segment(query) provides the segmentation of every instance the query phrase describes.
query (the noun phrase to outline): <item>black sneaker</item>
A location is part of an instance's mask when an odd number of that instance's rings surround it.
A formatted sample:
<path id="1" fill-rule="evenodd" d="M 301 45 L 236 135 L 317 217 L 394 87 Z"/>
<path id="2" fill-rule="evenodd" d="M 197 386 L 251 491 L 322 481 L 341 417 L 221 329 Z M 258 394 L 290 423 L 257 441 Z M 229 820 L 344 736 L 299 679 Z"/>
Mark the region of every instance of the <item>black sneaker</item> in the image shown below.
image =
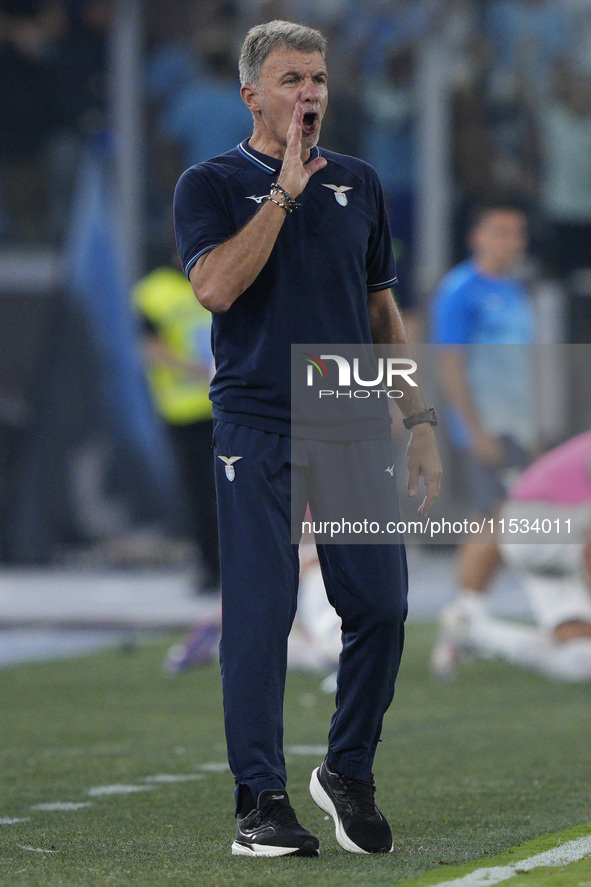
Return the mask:
<path id="1" fill-rule="evenodd" d="M 261 856 L 268 857 L 290 855 L 295 856 L 314 857 L 319 855 L 319 842 L 317 838 L 301 826 L 289 801 L 287 793 L 283 790 L 270 790 L 259 793 L 257 808 L 238 821 L 236 838 L 232 845 L 232 855 Z"/>
<path id="2" fill-rule="evenodd" d="M 363 781 L 343 776 L 329 771 L 325 760 L 320 767 L 314 770 L 310 784 L 310 793 L 316 804 L 334 819 L 337 842 L 347 851 L 357 853 L 378 853 L 393 852 L 392 835 L 390 826 L 375 804 L 375 784 L 372 774 L 368 780 Z"/>

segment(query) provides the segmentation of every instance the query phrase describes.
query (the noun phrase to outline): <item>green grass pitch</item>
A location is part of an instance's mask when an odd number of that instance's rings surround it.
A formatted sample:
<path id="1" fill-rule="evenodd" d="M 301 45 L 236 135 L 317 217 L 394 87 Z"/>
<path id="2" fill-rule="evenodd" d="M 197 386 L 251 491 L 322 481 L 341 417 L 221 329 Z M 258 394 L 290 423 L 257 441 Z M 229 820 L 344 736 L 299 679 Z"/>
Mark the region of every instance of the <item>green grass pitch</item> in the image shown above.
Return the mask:
<path id="1" fill-rule="evenodd" d="M 486 860 L 514 845 L 591 821 L 590 687 L 558 685 L 500 663 L 466 662 L 455 685 L 439 686 L 430 681 L 426 664 L 434 633 L 431 626 L 411 625 L 395 700 L 386 720 L 376 763 L 377 800 L 393 826 L 395 853 L 383 857 L 353 856 L 337 847 L 332 826 L 306 792 L 310 771 L 321 761 L 319 753 L 288 755 L 290 797 L 303 823 L 321 838 L 321 856 L 317 859 L 246 859 L 229 855 L 234 829 L 231 774 L 199 767 L 225 761 L 218 671 L 216 665 L 169 679 L 159 672 L 165 650 L 172 639 L 146 644 L 127 654 L 117 650 L 69 661 L 12 667 L 0 670 L 0 884 L 82 887 L 101 885 L 174 885 L 327 887 L 395 885 L 436 869 L 442 876 L 472 859 Z M 286 746 L 324 746 L 333 701 L 319 692 L 319 679 L 306 675 L 289 675 L 286 702 Z M 107 786 L 134 786 L 144 790 L 95 796 L 90 790 Z M 56 801 L 88 805 L 75 810 L 32 809 Z M 201 779 L 182 782 L 147 781 L 150 777 L 202 775 Z"/>

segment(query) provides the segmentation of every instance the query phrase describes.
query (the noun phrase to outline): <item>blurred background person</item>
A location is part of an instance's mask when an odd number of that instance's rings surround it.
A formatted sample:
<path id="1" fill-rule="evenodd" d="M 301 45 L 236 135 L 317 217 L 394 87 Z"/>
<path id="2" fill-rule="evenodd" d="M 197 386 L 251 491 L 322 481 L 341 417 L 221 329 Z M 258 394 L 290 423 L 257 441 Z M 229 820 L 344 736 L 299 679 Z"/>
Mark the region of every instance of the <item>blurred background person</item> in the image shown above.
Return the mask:
<path id="1" fill-rule="evenodd" d="M 514 347 L 534 342 L 534 318 L 527 292 L 516 276 L 517 265 L 527 246 L 527 224 L 525 214 L 519 205 L 507 199 L 477 207 L 468 236 L 472 257 L 454 268 L 445 276 L 434 298 L 432 309 L 432 341 L 439 346 L 437 360 L 441 384 L 448 404 L 447 426 L 467 487 L 471 517 L 478 520 L 495 516 L 506 493 L 508 479 L 515 470 L 524 467 L 535 441 L 533 415 L 533 371 L 530 349 Z M 487 586 L 500 564 L 496 543 L 485 539 L 463 542 L 459 547 L 457 589 L 459 597 L 470 597 L 479 593 Z M 453 654 L 443 630 L 433 653 L 433 667 L 438 674 L 446 670 L 445 657 Z"/>
<path id="2" fill-rule="evenodd" d="M 450 680 L 454 675 L 454 663 L 470 654 L 485 658 L 502 658 L 515 665 L 532 669 L 556 680 L 570 682 L 591 680 L 591 432 L 585 432 L 549 451 L 527 468 L 512 488 L 501 514 L 507 528 L 499 538 L 499 553 L 525 590 L 536 626 L 492 618 L 488 612 L 487 587 L 482 588 L 478 594 L 465 595 L 447 607 L 442 615 L 448 646 L 447 657 L 433 663 L 436 675 Z M 533 531 L 520 538 L 509 531 L 509 521 L 527 521 Z"/>
<path id="3" fill-rule="evenodd" d="M 216 503 L 212 453 L 213 418 L 209 393 L 209 385 L 213 372 L 213 358 L 211 350 L 211 314 L 196 300 L 189 282 L 179 268 L 163 265 L 154 269 L 135 286 L 133 296 L 135 305 L 140 314 L 145 354 L 151 388 L 158 411 L 166 426 L 176 453 L 188 510 L 189 526 L 199 560 L 199 576 L 196 586 L 200 592 L 210 594 L 219 592 L 220 574 Z"/>

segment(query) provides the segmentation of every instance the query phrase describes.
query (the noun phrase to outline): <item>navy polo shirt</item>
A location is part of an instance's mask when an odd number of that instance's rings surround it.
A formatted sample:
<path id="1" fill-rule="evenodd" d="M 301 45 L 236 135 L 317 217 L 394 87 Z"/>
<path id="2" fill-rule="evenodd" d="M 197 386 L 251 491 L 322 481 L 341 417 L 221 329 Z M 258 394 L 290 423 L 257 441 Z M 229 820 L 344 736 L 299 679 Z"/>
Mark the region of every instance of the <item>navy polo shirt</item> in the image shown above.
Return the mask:
<path id="1" fill-rule="evenodd" d="M 311 152 L 310 161 L 321 154 L 329 163 L 314 175 L 298 199 L 299 208 L 287 215 L 267 263 L 252 284 L 224 314 L 213 314 L 212 341 L 216 370 L 210 393 L 215 418 L 281 434 L 290 434 L 291 343 L 371 344 L 366 292 L 385 289 L 397 282 L 389 225 L 382 191 L 376 172 L 362 160 L 315 148 Z M 175 231 L 180 259 L 187 275 L 200 256 L 232 237 L 246 225 L 259 208 L 281 166 L 281 161 L 253 150 L 247 140 L 229 152 L 185 170 L 177 185 L 174 200 Z"/>

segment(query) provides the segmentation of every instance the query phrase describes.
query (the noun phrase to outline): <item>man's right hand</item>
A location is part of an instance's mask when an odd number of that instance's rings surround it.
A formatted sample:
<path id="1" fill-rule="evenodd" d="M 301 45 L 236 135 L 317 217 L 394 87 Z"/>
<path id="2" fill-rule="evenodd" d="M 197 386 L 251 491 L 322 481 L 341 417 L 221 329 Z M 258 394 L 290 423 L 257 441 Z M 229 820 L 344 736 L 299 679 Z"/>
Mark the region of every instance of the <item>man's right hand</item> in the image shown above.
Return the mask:
<path id="1" fill-rule="evenodd" d="M 287 145 L 277 184 L 290 193 L 292 198 L 297 198 L 303 191 L 312 175 L 327 165 L 327 160 L 320 156 L 305 165 L 302 159 L 302 124 L 305 107 L 304 103 L 298 101 L 295 106 L 290 126 L 287 133 Z"/>

